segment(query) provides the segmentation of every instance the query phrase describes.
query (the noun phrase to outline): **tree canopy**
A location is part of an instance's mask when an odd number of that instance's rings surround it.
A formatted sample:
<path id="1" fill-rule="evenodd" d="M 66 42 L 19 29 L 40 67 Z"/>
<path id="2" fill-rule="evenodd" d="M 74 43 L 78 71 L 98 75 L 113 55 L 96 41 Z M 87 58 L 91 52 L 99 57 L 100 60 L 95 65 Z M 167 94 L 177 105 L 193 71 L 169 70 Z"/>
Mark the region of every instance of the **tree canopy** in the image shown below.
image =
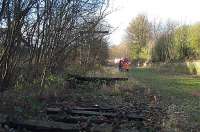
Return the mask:
<path id="1" fill-rule="evenodd" d="M 132 60 L 154 61 L 159 62 L 165 62 L 182 61 L 190 59 L 199 59 L 200 57 L 200 24 L 186 25 L 181 25 L 175 22 L 169 21 L 165 23 L 154 23 L 149 21 L 147 16 L 143 15 L 139 15 L 133 19 L 129 25 L 127 29 L 126 43 L 129 44 L 130 48 L 129 47 Z"/>

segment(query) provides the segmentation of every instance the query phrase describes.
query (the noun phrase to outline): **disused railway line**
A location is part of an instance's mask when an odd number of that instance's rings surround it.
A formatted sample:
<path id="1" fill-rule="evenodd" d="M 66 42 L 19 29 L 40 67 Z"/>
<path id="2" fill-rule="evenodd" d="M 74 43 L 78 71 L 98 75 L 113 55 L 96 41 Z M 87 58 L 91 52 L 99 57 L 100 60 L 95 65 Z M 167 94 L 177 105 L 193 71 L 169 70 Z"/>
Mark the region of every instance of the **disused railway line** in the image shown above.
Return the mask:
<path id="1" fill-rule="evenodd" d="M 63 102 L 59 102 L 55 104 L 48 104 L 44 110 L 43 108 L 43 114 L 47 116 L 48 118 L 44 120 L 36 119 L 26 119 L 20 120 L 6 115 L 0 114 L 0 124 L 4 127 L 6 126 L 10 128 L 13 128 L 20 131 L 24 129 L 33 132 L 80 132 L 84 131 L 91 132 L 104 132 L 108 130 L 114 132 L 123 132 L 122 124 L 132 124 L 130 129 L 135 131 L 147 131 L 153 127 L 155 131 L 161 129 L 155 125 L 161 122 L 161 117 L 165 115 L 163 112 L 162 108 L 158 107 L 152 107 L 151 105 L 143 104 L 136 104 L 130 108 L 126 109 L 121 109 L 120 107 L 116 108 L 110 107 L 104 107 L 97 105 L 84 107 L 78 106 L 73 106 L 67 105 Z M 87 82 L 94 82 L 98 81 L 106 83 L 121 81 L 127 81 L 129 78 L 118 78 L 96 77 L 86 77 L 75 75 L 71 75 L 71 80 Z M 123 106 L 121 107 L 127 108 L 127 106 Z"/>
<path id="2" fill-rule="evenodd" d="M 67 107 L 66 108 L 60 107 L 47 107 L 44 112 L 45 112 L 48 117 L 48 120 L 17 120 L 10 117 L 9 116 L 0 114 L 0 123 L 2 126 L 6 126 L 19 130 L 25 129 L 32 132 L 69 132 L 73 132 L 86 131 L 90 132 L 94 131 L 97 127 L 98 126 L 103 124 L 106 126 L 100 129 L 98 127 L 98 132 L 104 132 L 107 127 L 113 131 L 119 130 L 120 128 L 120 124 L 132 122 L 132 123 L 136 125 L 134 127 L 138 130 L 144 130 L 148 131 L 148 127 L 147 127 L 143 124 L 150 119 L 150 117 L 146 117 L 148 110 L 144 110 L 139 112 L 135 110 L 126 112 L 116 108 L 91 107 L 75 107 L 71 108 Z M 155 108 L 158 113 L 160 109 Z"/>
<path id="3" fill-rule="evenodd" d="M 89 82 L 93 83 L 104 84 L 111 85 L 117 83 L 115 82 L 124 81 L 128 81 L 128 77 L 94 77 L 84 76 L 76 75 L 68 74 L 69 78 L 66 80 L 69 81 L 70 85 L 71 86 L 69 87 L 76 88 L 76 85 L 79 84 L 83 83 L 87 82 L 85 83 L 91 83 Z"/>

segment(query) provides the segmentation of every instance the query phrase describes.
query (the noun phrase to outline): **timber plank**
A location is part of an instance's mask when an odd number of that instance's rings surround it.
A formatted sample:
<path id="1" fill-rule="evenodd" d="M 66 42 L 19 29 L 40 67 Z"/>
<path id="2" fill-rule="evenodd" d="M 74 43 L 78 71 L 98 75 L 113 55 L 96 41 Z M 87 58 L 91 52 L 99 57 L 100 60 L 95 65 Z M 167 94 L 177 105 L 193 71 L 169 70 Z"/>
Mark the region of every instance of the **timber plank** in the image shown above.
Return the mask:
<path id="1" fill-rule="evenodd" d="M 69 76 L 70 76 L 77 80 L 84 81 L 125 81 L 129 79 L 126 77 L 89 77 L 77 75 L 73 75 L 69 74 Z"/>
<path id="2" fill-rule="evenodd" d="M 45 132 L 79 132 L 81 129 L 79 125 L 75 124 L 64 123 L 60 122 L 48 121 L 32 120 L 18 120 L 10 118 L 8 120 L 8 116 L 3 114 L 0 114 L 0 125 L 6 125 L 10 127 L 11 128 L 25 128 L 32 131 L 33 130 L 35 130 Z"/>
<path id="3" fill-rule="evenodd" d="M 110 112 L 99 112 L 93 111 L 77 110 L 70 110 L 66 109 L 66 111 L 64 108 L 64 110 L 66 113 L 67 114 L 73 115 L 74 117 L 74 115 L 85 116 L 102 116 L 112 118 L 119 118 L 119 114 L 118 113 Z M 144 120 L 144 115 L 139 115 L 135 113 L 132 113 L 124 115 L 124 117 L 130 120 L 140 120 L 140 121 Z M 61 113 L 63 110 L 62 109 L 58 108 L 47 108 L 47 112 L 48 114 L 52 114 Z"/>
<path id="4" fill-rule="evenodd" d="M 79 107 L 75 107 L 71 109 L 76 110 L 90 111 L 98 111 L 96 112 L 103 111 L 107 111 L 105 112 L 110 111 L 111 112 L 112 111 L 113 113 L 114 109 L 112 108 L 104 108 L 98 107 L 100 108 L 91 107 L 85 108 Z"/>
<path id="5" fill-rule="evenodd" d="M 76 110 L 72 110 L 68 112 L 73 115 L 75 115 L 73 114 L 88 116 L 100 116 L 111 117 L 115 117 L 118 115 L 115 113 L 102 112 L 88 111 L 84 111 Z"/>
<path id="6" fill-rule="evenodd" d="M 125 81 L 129 79 L 127 78 L 115 78 L 101 77 L 86 77 L 76 76 L 75 79 L 83 81 Z"/>
<path id="7" fill-rule="evenodd" d="M 107 118 L 90 117 L 82 116 L 63 116 L 53 115 L 48 116 L 51 117 L 49 118 L 55 121 L 61 122 L 72 123 L 87 122 L 89 122 L 97 124 L 107 123 L 109 123 L 107 124 L 112 123 L 112 121 L 107 119 Z"/>
<path id="8" fill-rule="evenodd" d="M 25 128 L 29 130 L 34 130 L 51 131 L 57 131 L 61 132 L 59 131 L 72 132 L 78 132 L 80 131 L 80 127 L 77 125 L 73 124 L 69 124 L 60 122 L 46 121 L 30 120 L 23 120 L 21 121 L 17 120 L 13 121 L 15 120 L 11 121 L 10 121 L 8 125 L 11 127 L 17 128 L 21 127 L 19 128 Z"/>

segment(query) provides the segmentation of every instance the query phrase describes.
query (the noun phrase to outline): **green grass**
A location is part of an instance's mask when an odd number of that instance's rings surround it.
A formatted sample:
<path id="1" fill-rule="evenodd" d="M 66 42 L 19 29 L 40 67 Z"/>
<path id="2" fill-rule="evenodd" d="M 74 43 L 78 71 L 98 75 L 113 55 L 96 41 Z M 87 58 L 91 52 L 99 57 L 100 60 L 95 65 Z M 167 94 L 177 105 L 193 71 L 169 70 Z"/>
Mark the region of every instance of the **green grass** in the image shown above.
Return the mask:
<path id="1" fill-rule="evenodd" d="M 178 106 L 178 108 L 184 111 L 189 114 L 189 117 L 191 121 L 198 122 L 200 123 L 200 97 L 193 96 L 191 92 L 200 92 L 200 78 L 188 75 L 184 75 L 169 73 L 163 73 L 155 71 L 156 70 L 142 68 L 138 69 L 134 68 L 130 73 L 129 76 L 134 78 L 134 79 L 138 81 L 139 85 L 143 85 L 144 87 L 148 87 L 157 92 L 161 96 L 161 100 L 166 104 L 171 105 L 169 104 L 174 104 Z"/>

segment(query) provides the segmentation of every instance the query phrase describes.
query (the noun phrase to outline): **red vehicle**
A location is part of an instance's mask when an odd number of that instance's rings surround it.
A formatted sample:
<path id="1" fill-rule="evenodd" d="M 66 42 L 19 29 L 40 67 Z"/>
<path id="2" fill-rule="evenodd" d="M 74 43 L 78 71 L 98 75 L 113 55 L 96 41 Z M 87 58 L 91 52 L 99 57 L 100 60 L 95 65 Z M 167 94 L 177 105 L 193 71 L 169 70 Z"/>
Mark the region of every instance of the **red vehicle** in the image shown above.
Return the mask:
<path id="1" fill-rule="evenodd" d="M 129 58 L 125 58 L 119 61 L 119 71 L 129 71 L 129 67 L 130 63 L 128 59 Z"/>

